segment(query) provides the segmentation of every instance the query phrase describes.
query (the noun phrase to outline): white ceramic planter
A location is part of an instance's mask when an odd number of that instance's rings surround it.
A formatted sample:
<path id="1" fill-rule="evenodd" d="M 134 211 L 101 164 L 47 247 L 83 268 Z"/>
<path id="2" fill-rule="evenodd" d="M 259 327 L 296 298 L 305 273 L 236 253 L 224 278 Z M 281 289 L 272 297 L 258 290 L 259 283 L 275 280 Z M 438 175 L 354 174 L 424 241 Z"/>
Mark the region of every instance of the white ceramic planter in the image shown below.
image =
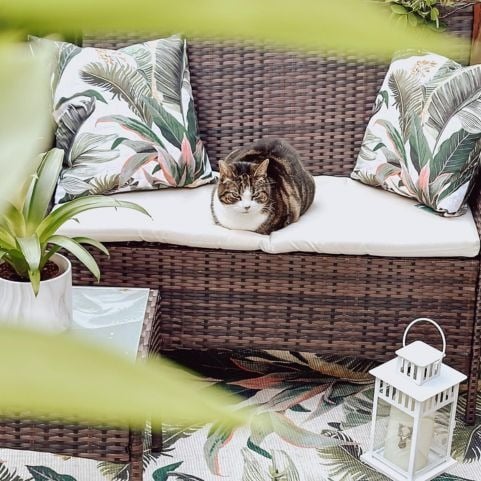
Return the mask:
<path id="1" fill-rule="evenodd" d="M 41 282 L 38 296 L 35 297 L 30 282 L 16 282 L 0 278 L 0 322 L 50 332 L 59 332 L 67 330 L 72 322 L 72 281 L 71 264 L 69 260 L 60 254 L 56 254 L 50 259 L 59 266 L 61 274 L 55 278 Z"/>

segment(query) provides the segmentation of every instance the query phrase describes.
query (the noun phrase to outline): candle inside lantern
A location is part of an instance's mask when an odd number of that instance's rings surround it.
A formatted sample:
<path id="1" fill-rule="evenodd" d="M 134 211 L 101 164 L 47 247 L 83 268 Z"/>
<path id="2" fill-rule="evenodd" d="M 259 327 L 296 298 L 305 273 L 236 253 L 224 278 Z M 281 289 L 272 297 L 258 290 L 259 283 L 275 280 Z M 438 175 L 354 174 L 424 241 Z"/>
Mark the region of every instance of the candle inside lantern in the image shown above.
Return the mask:
<path id="1" fill-rule="evenodd" d="M 391 406 L 384 448 L 384 458 L 405 471 L 408 471 L 411 450 L 414 418 L 393 406 Z M 434 432 L 434 421 L 433 417 L 423 417 L 420 422 L 417 445 L 415 455 L 415 472 L 427 466 L 429 452 Z"/>

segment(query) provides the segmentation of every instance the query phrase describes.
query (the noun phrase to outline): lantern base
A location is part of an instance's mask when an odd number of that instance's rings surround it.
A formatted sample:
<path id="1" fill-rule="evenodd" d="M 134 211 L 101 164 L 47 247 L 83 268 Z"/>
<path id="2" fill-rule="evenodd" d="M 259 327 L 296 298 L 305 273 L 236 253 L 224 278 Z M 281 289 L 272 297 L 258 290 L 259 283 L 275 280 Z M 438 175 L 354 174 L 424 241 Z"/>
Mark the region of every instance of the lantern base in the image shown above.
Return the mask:
<path id="1" fill-rule="evenodd" d="M 361 455 L 360 459 L 365 463 L 372 467 L 376 470 L 385 475 L 394 481 L 429 481 L 433 479 L 444 472 L 456 463 L 456 461 L 450 457 L 440 464 L 433 466 L 433 468 L 428 471 L 423 470 L 417 474 L 415 473 L 412 477 L 403 474 L 388 465 L 375 456 L 374 457 L 372 452 L 369 452 Z"/>

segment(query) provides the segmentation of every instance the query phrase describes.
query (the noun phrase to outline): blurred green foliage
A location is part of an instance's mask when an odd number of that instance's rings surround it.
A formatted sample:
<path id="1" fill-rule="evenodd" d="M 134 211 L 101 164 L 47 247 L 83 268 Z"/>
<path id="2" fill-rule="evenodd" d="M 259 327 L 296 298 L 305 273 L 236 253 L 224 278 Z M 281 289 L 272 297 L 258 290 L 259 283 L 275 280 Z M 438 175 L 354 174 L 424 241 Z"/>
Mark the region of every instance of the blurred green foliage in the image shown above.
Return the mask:
<path id="1" fill-rule="evenodd" d="M 391 12 L 391 18 L 398 22 L 400 25 L 405 27 L 409 25 L 414 27 L 421 26 L 426 26 L 434 30 L 441 31 L 445 31 L 445 25 L 441 18 L 439 6 L 465 7 L 476 2 L 461 2 L 454 0 L 379 0 L 384 2 Z"/>

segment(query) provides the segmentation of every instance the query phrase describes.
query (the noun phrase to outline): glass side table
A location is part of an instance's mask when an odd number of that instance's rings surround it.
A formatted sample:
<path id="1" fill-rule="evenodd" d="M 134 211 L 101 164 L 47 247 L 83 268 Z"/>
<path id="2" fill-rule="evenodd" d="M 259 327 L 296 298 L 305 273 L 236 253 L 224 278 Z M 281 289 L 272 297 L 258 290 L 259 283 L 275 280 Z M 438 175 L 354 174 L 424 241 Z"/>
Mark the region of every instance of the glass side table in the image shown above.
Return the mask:
<path id="1" fill-rule="evenodd" d="M 154 352 L 160 341 L 155 322 L 158 314 L 158 291 L 153 289 L 105 287 L 80 287 L 74 287 L 73 297 L 74 323 L 71 329 L 71 335 L 81 337 L 89 342 L 98 343 L 111 350 L 121 353 L 132 360 L 146 358 L 150 352 Z M 73 423 L 68 424 L 43 420 L 33 420 L 23 416 L 10 420 L 0 420 L 0 447 L 5 448 L 48 452 L 58 454 L 121 463 L 130 463 L 130 480 L 142 481 L 142 460 L 144 449 L 144 432 L 117 429 L 101 426 L 87 426 Z M 156 448 L 160 449 L 160 435 L 155 435 Z"/>
<path id="2" fill-rule="evenodd" d="M 152 312 L 149 312 L 149 298 L 154 292 L 149 289 L 133 288 L 96 287 L 79 286 L 73 288 L 73 313 L 74 320 L 70 333 L 87 341 L 102 345 L 107 349 L 119 352 L 133 360 L 144 352 L 138 348 L 144 346 L 145 340 L 140 344 L 141 336 L 149 336 L 152 328 Z M 150 305 L 150 310 L 155 307 Z"/>

